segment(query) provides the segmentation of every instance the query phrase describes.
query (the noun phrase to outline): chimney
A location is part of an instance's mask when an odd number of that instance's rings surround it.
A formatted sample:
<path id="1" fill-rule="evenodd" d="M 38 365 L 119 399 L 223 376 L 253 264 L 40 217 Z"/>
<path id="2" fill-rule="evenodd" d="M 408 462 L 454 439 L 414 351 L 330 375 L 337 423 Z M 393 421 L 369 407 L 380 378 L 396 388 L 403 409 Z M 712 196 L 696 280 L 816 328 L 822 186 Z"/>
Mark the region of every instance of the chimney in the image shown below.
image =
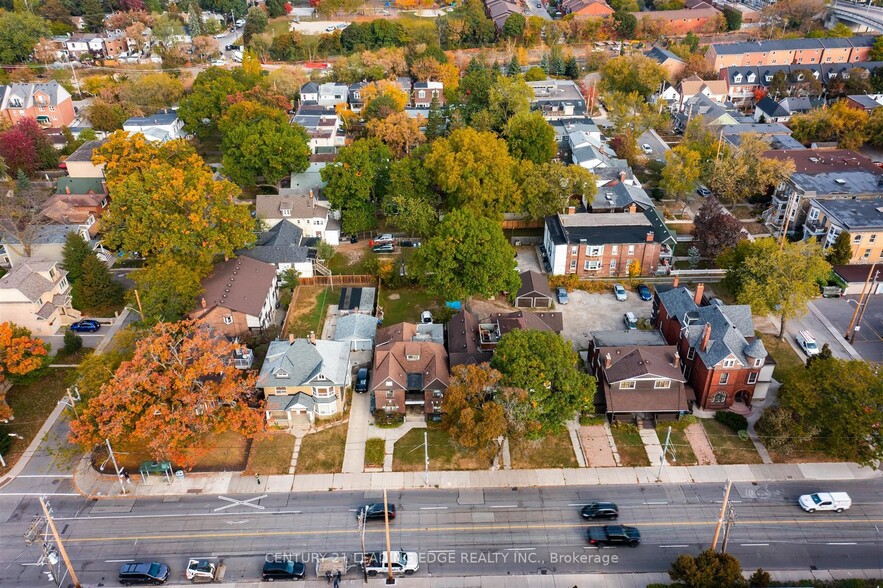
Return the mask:
<path id="1" fill-rule="evenodd" d="M 628 208 L 628 212 L 632 214 L 636 213 L 636 205 L 635 203 L 631 203 Z"/>
<path id="2" fill-rule="evenodd" d="M 289 336 L 289 344 L 293 344 L 295 340 L 295 338 L 294 334 L 290 333 Z"/>
<path id="3" fill-rule="evenodd" d="M 674 278 L 672 285 L 672 288 L 677 288 L 679 284 L 679 277 L 677 274 Z"/>
<path id="4" fill-rule="evenodd" d="M 612 358 L 610 354 L 611 353 L 607 353 L 605 357 L 605 369 L 609 369 L 612 365 Z"/>
<path id="5" fill-rule="evenodd" d="M 315 208 L 315 200 L 314 193 L 312 189 L 311 188 L 309 192 L 310 198 L 310 202 L 311 208 Z"/>
<path id="6" fill-rule="evenodd" d="M 673 365 L 676 369 L 680 367 L 680 357 L 679 353 L 675 350 L 674 356 Z"/>
<path id="7" fill-rule="evenodd" d="M 703 331 L 701 343 L 700 347 L 703 352 L 706 352 L 710 338 L 711 332 L 711 327 L 710 323 L 706 323 Z"/>
<path id="8" fill-rule="evenodd" d="M 311 344 L 315 346 L 316 344 L 316 338 L 315 333 L 314 331 L 310 331 L 309 338 L 310 345 Z"/>
<path id="9" fill-rule="evenodd" d="M 207 303 L 205 298 L 203 297 L 201 300 L 201 307 L 204 309 L 208 308 L 207 307 Z"/>
<path id="10" fill-rule="evenodd" d="M 567 214 L 570 215 L 571 215 L 575 214 L 576 208 L 573 206 L 568 206 L 567 210 Z"/>
<path id="11" fill-rule="evenodd" d="M 655 237 L 655 235 L 653 231 L 648 231 L 646 235 L 646 242 L 653 242 Z"/>
<path id="12" fill-rule="evenodd" d="M 623 170 L 619 172 L 620 181 L 624 183 L 626 180 L 627 174 L 625 170 Z"/>
<path id="13" fill-rule="evenodd" d="M 698 306 L 702 305 L 701 304 L 704 291 L 704 283 L 700 283 L 696 285 L 696 290 L 694 298 L 694 303 Z"/>
<path id="14" fill-rule="evenodd" d="M 70 194 L 71 194 L 70 186 L 68 185 L 69 186 L 65 186 L 65 193 L 69 195 Z"/>

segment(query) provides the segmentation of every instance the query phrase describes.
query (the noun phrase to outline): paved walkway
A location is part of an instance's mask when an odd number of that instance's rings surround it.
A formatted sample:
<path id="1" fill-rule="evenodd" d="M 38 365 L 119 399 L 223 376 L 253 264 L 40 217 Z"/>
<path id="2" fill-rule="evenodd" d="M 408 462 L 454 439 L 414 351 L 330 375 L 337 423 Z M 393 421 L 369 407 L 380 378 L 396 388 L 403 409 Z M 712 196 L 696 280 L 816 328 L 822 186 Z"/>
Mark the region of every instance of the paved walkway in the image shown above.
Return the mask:
<path id="1" fill-rule="evenodd" d="M 368 439 L 369 423 L 372 419 L 370 413 L 370 397 L 368 393 L 354 393 L 352 398 L 345 451 L 342 472 L 347 473 L 359 473 L 364 471 L 365 459 L 365 443 Z"/>
<path id="2" fill-rule="evenodd" d="M 659 465 L 660 461 L 663 457 L 663 449 L 656 430 L 654 429 L 647 429 L 641 428 L 639 430 L 639 434 L 644 444 L 645 450 L 648 456 L 651 466 Z M 669 465 L 666 459 L 665 466 Z"/>
<path id="3" fill-rule="evenodd" d="M 592 425 L 590 426 L 581 426 L 579 432 L 580 439 L 587 461 L 588 467 L 616 467 L 617 464 L 608 437 L 607 432 L 603 425 Z"/>
<path id="4" fill-rule="evenodd" d="M 584 468 L 588 466 L 584 450 L 581 444 L 580 435 L 579 437 L 580 425 L 578 420 L 567 421 L 566 425 L 579 467 Z"/>
<path id="5" fill-rule="evenodd" d="M 690 445 L 699 465 L 717 465 L 716 457 L 703 427 L 700 423 L 692 423 L 686 427 L 684 433 L 686 438 Z"/>

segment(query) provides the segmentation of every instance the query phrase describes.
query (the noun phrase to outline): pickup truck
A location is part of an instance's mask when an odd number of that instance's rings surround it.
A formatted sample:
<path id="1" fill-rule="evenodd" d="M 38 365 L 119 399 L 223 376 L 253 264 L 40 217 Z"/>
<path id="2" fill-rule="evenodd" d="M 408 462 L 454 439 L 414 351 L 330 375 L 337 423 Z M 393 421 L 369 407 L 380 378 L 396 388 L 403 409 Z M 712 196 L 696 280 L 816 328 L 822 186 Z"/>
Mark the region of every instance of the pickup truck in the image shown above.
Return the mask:
<path id="1" fill-rule="evenodd" d="M 640 542 L 640 534 L 637 528 L 628 526 L 618 525 L 606 525 L 604 526 L 592 526 L 587 528 L 587 538 L 589 545 L 600 547 L 608 545 L 627 545 L 630 547 L 637 547 Z"/>
<path id="2" fill-rule="evenodd" d="M 412 575 L 419 570 L 418 554 L 415 552 L 407 552 L 399 550 L 391 552 L 392 560 L 392 571 L 394 575 Z M 376 576 L 379 574 L 387 574 L 389 569 L 387 557 L 387 551 L 380 552 L 366 553 L 361 554 L 361 566 L 368 576 Z"/>
<path id="3" fill-rule="evenodd" d="M 851 507 L 851 499 L 847 493 L 843 492 L 821 492 L 812 494 L 799 496 L 799 505 L 806 511 L 812 513 L 817 510 L 822 511 L 832 511 L 841 512 Z"/>

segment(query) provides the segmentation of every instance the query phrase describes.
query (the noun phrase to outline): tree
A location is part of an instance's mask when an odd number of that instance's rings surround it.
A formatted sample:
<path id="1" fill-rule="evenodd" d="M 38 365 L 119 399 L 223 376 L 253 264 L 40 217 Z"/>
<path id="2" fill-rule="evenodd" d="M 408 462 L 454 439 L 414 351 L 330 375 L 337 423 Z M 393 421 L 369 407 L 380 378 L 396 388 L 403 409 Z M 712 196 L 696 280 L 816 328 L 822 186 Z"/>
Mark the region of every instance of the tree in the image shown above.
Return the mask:
<path id="1" fill-rule="evenodd" d="M 690 148 L 686 145 L 679 145 L 665 153 L 666 164 L 662 171 L 659 187 L 672 197 L 678 200 L 684 199 L 688 194 L 692 194 L 701 174 L 700 153 Z"/>
<path id="2" fill-rule="evenodd" d="M 526 215 L 529 219 L 541 220 L 548 216 L 552 216 L 565 210 L 572 199 L 592 201 L 597 190 L 594 175 L 583 167 L 554 162 L 536 165 L 528 161 L 523 161 L 516 171 L 517 190 L 520 194 L 521 200 L 520 212 Z"/>
<path id="3" fill-rule="evenodd" d="M 771 159 L 763 155 L 770 148 L 767 140 L 757 134 L 747 133 L 740 136 L 742 140 L 738 149 L 733 150 L 722 142 L 719 149 L 721 156 L 710 155 L 702 158 L 710 162 L 710 172 L 705 174 L 708 186 L 717 194 L 732 203 L 742 201 L 754 196 L 766 194 L 768 190 L 789 178 L 795 169 L 793 160 Z"/>
<path id="4" fill-rule="evenodd" d="M 427 120 L 421 116 L 411 117 L 406 112 L 396 112 L 386 117 L 369 120 L 366 124 L 366 128 L 370 137 L 376 137 L 382 141 L 398 156 L 409 155 L 413 149 L 426 141 L 426 137 L 421 130 Z"/>
<path id="5" fill-rule="evenodd" d="M 192 321 L 176 323 L 161 323 L 155 326 L 146 337 L 137 343 L 133 358 L 119 365 L 112 379 L 102 386 L 99 394 L 89 400 L 78 419 L 71 423 L 70 441 L 90 449 L 106 438 L 112 441 L 134 440 L 146 443 L 153 457 L 158 460 L 170 459 L 184 467 L 192 467 L 210 448 L 211 435 L 234 430 L 250 439 L 265 428 L 261 402 L 252 398 L 256 375 L 238 370 L 233 366 L 232 357 L 237 346 L 214 332 L 209 325 Z"/>
<path id="6" fill-rule="evenodd" d="M 515 12 L 510 14 L 504 23 L 501 33 L 503 38 L 508 39 L 517 39 L 523 35 L 526 24 L 526 20 L 523 14 Z"/>
<path id="7" fill-rule="evenodd" d="M 495 217 L 509 211 L 516 210 L 519 204 L 515 192 L 513 173 L 515 162 L 509 154 L 507 144 L 491 132 L 478 132 L 470 127 L 454 130 L 449 136 L 435 140 L 425 160 L 425 165 L 432 175 L 434 184 L 447 198 L 446 204 L 449 209 L 464 207 L 477 214 Z"/>
<path id="8" fill-rule="evenodd" d="M 875 40 L 869 54 L 869 60 L 874 61 L 883 61 L 883 36 L 878 36 Z"/>
<path id="9" fill-rule="evenodd" d="M 765 588 L 771 586 L 772 579 L 770 574 L 761 568 L 759 568 L 749 577 L 748 584 L 751 588 Z"/>
<path id="10" fill-rule="evenodd" d="M 55 168 L 58 164 L 58 153 L 53 146 L 45 131 L 41 128 L 33 118 L 22 118 L 12 128 L 0 133 L 0 156 L 4 159 L 10 173 L 16 174 L 21 171 L 28 175 L 40 169 Z"/>
<path id="11" fill-rule="evenodd" d="M 83 264 L 85 260 L 89 255 L 93 255 L 88 243 L 77 233 L 72 232 L 67 235 L 65 244 L 62 251 L 63 259 L 63 267 L 68 272 L 67 276 L 68 280 L 71 284 L 75 284 L 83 274 Z"/>
<path id="12" fill-rule="evenodd" d="M 33 244 L 43 228 L 52 222 L 43 213 L 43 207 L 48 195 L 45 191 L 34 187 L 21 170 L 19 170 L 11 196 L 7 194 L 0 199 L 0 217 L 6 222 L 0 222 L 0 235 L 4 235 L 5 241 L 4 246 L 22 256 L 31 257 Z"/>
<path id="13" fill-rule="evenodd" d="M 134 109 L 126 104 L 109 102 L 99 97 L 95 97 L 87 108 L 86 113 L 87 117 L 95 130 L 105 132 L 111 132 L 122 129 L 124 122 L 137 113 Z"/>
<path id="14" fill-rule="evenodd" d="M 439 221 L 437 208 L 438 200 L 431 186 L 431 179 L 420 158 L 413 156 L 393 162 L 390 168 L 390 187 L 384 203 L 384 211 L 391 226 L 410 235 L 421 237 L 429 237 L 434 233 Z"/>
<path id="15" fill-rule="evenodd" d="M 85 27 L 87 31 L 94 33 L 101 32 L 104 28 L 104 22 L 105 12 L 101 4 L 100 0 L 82 0 L 80 7 L 81 12 L 85 23 Z"/>
<path id="16" fill-rule="evenodd" d="M 521 67 L 517 56 L 513 55 L 510 60 L 507 66 L 506 71 L 506 75 L 511 77 L 512 76 L 519 75 L 521 72 Z"/>
<path id="17" fill-rule="evenodd" d="M 444 413 L 443 426 L 455 442 L 464 447 L 484 453 L 495 453 L 495 440 L 507 432 L 506 416 L 502 405 L 496 401 L 497 388 L 501 377 L 500 373 L 485 363 L 480 365 L 458 365 L 453 368 L 449 385 L 445 392 L 442 408 Z"/>
<path id="18" fill-rule="evenodd" d="M 516 114 L 506 123 L 505 134 L 510 154 L 519 159 L 526 159 L 536 164 L 549 163 L 557 154 L 558 148 L 553 127 L 546 121 L 541 112 L 534 112 L 524 111 Z"/>
<path id="19" fill-rule="evenodd" d="M 26 61 L 41 38 L 50 38 L 51 34 L 45 20 L 27 11 L 2 11 L 0 15 L 0 63 L 16 63 Z"/>
<path id="20" fill-rule="evenodd" d="M 734 216 L 724 209 L 713 195 L 707 198 L 705 202 L 700 208 L 697 215 L 694 219 L 694 229 L 693 234 L 699 251 L 702 256 L 709 259 L 715 259 L 726 249 L 734 247 L 744 238 L 742 223 Z"/>
<path id="21" fill-rule="evenodd" d="M 54 33 L 56 31 L 54 25 L 60 25 L 63 27 L 57 31 L 58 35 L 68 32 L 73 32 L 74 28 L 70 9 L 59 0 L 47 0 L 40 5 L 38 11 L 40 16 L 49 21 Z"/>
<path id="22" fill-rule="evenodd" d="M 402 112 L 409 101 L 407 94 L 393 80 L 381 80 L 370 83 L 363 88 L 361 93 L 363 101 L 362 115 L 366 120 L 386 117 L 395 112 Z"/>
<path id="23" fill-rule="evenodd" d="M 629 12 L 622 10 L 614 12 L 613 19 L 615 24 L 615 28 L 620 37 L 624 39 L 630 39 L 634 38 L 638 23 L 636 16 Z"/>
<path id="24" fill-rule="evenodd" d="M 841 231 L 838 235 L 834 243 L 826 253 L 826 260 L 833 266 L 844 265 L 849 264 L 853 257 L 852 238 L 850 234 L 846 231 Z"/>
<path id="25" fill-rule="evenodd" d="M 785 241 L 780 245 L 773 237 L 751 241 L 742 241 L 732 250 L 722 256 L 720 262 L 728 271 L 724 282 L 735 292 L 738 303 L 750 305 L 755 314 L 763 315 L 777 313 L 781 321 L 779 337 L 784 338 L 786 320 L 805 311 L 807 302 L 819 292 L 818 283 L 826 281 L 832 267 L 825 259 L 821 248 L 817 243 L 806 241 L 792 243 Z"/>
<path id="26" fill-rule="evenodd" d="M 794 138 L 805 143 L 820 141 L 837 141 L 840 148 L 847 149 L 859 149 L 869 137 L 869 114 L 864 110 L 850 107 L 845 100 L 840 100 L 828 107 L 816 109 L 807 113 L 794 116 L 789 122 Z"/>
<path id="27" fill-rule="evenodd" d="M 503 374 L 502 385 L 518 388 L 526 392 L 520 417 L 526 438 L 536 439 L 561 430 L 567 420 L 591 406 L 596 388 L 595 378 L 580 370 L 578 357 L 570 342 L 553 332 L 524 329 L 515 329 L 503 335 L 496 348 L 491 365 Z"/>
<path id="28" fill-rule="evenodd" d="M 487 107 L 494 130 L 502 131 L 510 119 L 517 114 L 530 112 L 530 103 L 534 96 L 532 89 L 521 76 L 511 77 L 501 76 L 496 76 L 496 81 L 489 89 Z"/>
<path id="29" fill-rule="evenodd" d="M 165 73 L 150 73 L 132 79 L 122 87 L 120 98 L 122 102 L 136 106 L 145 115 L 152 114 L 162 109 L 177 105 L 184 93 L 184 87 L 180 79 Z M 217 46 L 217 42 L 213 39 L 210 40 Z"/>
<path id="30" fill-rule="evenodd" d="M 601 90 L 607 92 L 620 92 L 626 94 L 635 92 L 646 99 L 659 88 L 662 81 L 666 79 L 666 71 L 655 61 L 640 54 L 622 56 L 607 60 L 601 67 Z"/>
<path id="31" fill-rule="evenodd" d="M 447 300 L 462 300 L 473 295 L 495 295 L 502 291 L 514 294 L 521 287 L 512 248 L 507 241 L 498 222 L 463 208 L 458 208 L 446 215 L 440 224 L 436 235 L 427 241 L 414 255 L 413 265 L 423 284 L 431 291 Z"/>
<path id="32" fill-rule="evenodd" d="M 788 77 L 784 71 L 779 71 L 775 73 L 767 88 L 767 92 L 775 101 L 788 96 L 790 88 Z"/>
<path id="33" fill-rule="evenodd" d="M 200 269 L 195 269 L 177 262 L 169 257 L 165 256 L 158 259 L 150 261 L 147 267 L 132 272 L 130 276 L 134 283 L 134 290 L 138 291 L 143 314 L 142 323 L 150 325 L 160 322 L 181 320 L 193 307 L 194 302 L 202 291 L 201 281 L 207 272 Z M 133 305 L 139 304 L 133 292 L 128 296 L 128 304 Z"/>
<path id="34" fill-rule="evenodd" d="M 695 556 L 681 554 L 673 563 L 669 572 L 671 579 L 686 588 L 717 588 L 723 586 L 735 588 L 745 585 L 739 560 L 728 553 L 719 553 L 712 549 L 708 549 Z"/>
<path id="35" fill-rule="evenodd" d="M 196 54 L 201 60 L 206 60 L 218 54 L 219 50 L 219 42 L 211 36 L 207 35 L 203 35 L 193 38 L 192 42 L 194 54 Z"/>
<path id="36" fill-rule="evenodd" d="M 377 224 L 374 214 L 377 205 L 385 193 L 385 185 L 387 181 L 392 154 L 388 147 L 376 138 L 358 140 L 340 150 L 333 164 L 327 165 L 321 170 L 321 177 L 326 183 L 324 192 L 332 207 L 342 212 L 342 229 L 348 233 L 355 233 L 371 229 Z"/>
<path id="37" fill-rule="evenodd" d="M 247 84 L 240 78 L 235 77 L 232 71 L 214 67 L 210 67 L 199 74 L 194 82 L 191 93 L 182 99 L 178 112 L 179 116 L 184 123 L 184 130 L 195 135 L 201 139 L 209 138 L 217 129 L 217 124 L 220 120 L 223 113 L 229 105 L 228 96 L 236 94 L 247 89 Z"/>
<path id="38" fill-rule="evenodd" d="M 196 0 L 192 0 L 190 4 L 187 21 L 190 37 L 194 38 L 205 34 L 204 27 L 201 17 L 201 10 L 199 4 Z"/>
<path id="39" fill-rule="evenodd" d="M 430 141 L 445 135 L 447 124 L 445 115 L 438 103 L 437 97 L 433 96 L 428 112 L 428 116 L 425 127 L 425 137 Z"/>
<path id="40" fill-rule="evenodd" d="M 270 18 L 275 18 L 286 15 L 287 13 L 283 0 L 268 0 L 266 4 L 268 14 Z"/>
<path id="41" fill-rule="evenodd" d="M 0 384 L 8 378 L 14 379 L 26 375 L 42 367 L 48 352 L 44 346 L 43 341 L 37 338 L 32 338 L 29 330 L 9 322 L 0 323 Z M 6 394 L 2 385 L 0 387 L 0 420 L 11 420 L 13 416 L 12 411 L 6 401 Z"/>
<path id="42" fill-rule="evenodd" d="M 123 297 L 123 288 L 121 284 L 115 281 L 106 264 L 95 255 L 90 253 L 82 260 L 81 273 L 76 282 L 73 282 L 72 293 L 72 303 L 75 308 L 93 315 L 106 316 L 99 312 L 105 312 L 121 304 Z"/>
<path id="43" fill-rule="evenodd" d="M 169 14 L 162 14 L 155 19 L 152 29 L 152 37 L 163 46 L 167 48 L 174 44 L 175 39 L 184 35 L 184 29 L 180 20 L 176 17 Z"/>

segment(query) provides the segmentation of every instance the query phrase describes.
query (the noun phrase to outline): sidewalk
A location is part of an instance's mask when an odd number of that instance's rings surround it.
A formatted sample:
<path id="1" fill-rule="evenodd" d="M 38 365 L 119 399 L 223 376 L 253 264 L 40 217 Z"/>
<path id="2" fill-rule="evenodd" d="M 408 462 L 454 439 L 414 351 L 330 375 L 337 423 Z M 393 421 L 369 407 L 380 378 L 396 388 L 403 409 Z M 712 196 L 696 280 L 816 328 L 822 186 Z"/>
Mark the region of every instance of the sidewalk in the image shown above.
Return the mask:
<path id="1" fill-rule="evenodd" d="M 335 490 L 348 491 L 375 491 L 385 489 L 425 489 L 424 472 L 381 472 L 377 473 L 352 473 L 266 476 L 258 486 L 254 478 L 233 473 L 189 474 L 168 484 L 164 478 L 154 477 L 142 483 L 138 474 L 132 476 L 132 484 L 127 486 L 128 495 L 157 496 L 195 494 L 253 494 L 257 492 L 311 492 Z M 657 483 L 658 467 L 621 468 L 597 468 L 518 470 L 442 471 L 430 472 L 430 487 L 444 489 L 567 486 L 586 486 Z M 809 464 L 670 466 L 663 469 L 660 482 L 682 484 L 693 483 L 760 482 L 812 480 L 847 480 L 880 479 L 883 473 L 851 463 L 817 463 Z M 118 497 L 120 493 L 119 483 L 115 476 L 100 474 L 91 467 L 88 459 L 82 459 L 74 474 L 74 484 L 80 494 L 95 498 Z"/>

